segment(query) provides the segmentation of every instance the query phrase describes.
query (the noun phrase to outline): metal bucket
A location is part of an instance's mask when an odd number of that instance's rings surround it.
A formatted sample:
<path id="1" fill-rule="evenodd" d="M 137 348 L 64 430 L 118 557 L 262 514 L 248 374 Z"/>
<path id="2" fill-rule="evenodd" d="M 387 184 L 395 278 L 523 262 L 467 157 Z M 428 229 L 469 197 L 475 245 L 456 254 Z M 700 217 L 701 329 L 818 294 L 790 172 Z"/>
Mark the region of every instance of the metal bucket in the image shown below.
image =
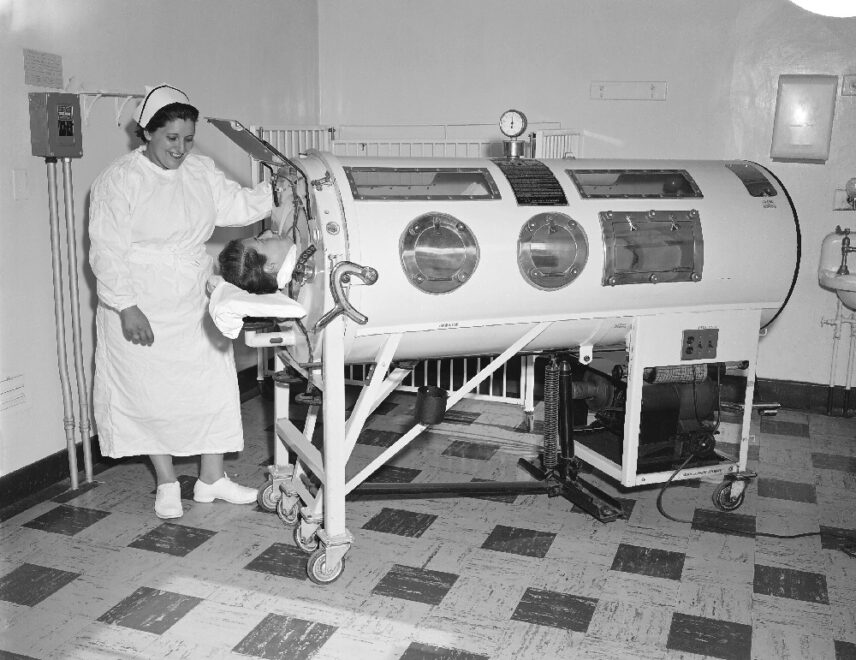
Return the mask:
<path id="1" fill-rule="evenodd" d="M 439 424 L 443 421 L 445 414 L 448 395 L 447 391 L 439 387 L 433 386 L 422 386 L 418 388 L 416 406 L 415 416 L 418 423 L 425 425 Z"/>

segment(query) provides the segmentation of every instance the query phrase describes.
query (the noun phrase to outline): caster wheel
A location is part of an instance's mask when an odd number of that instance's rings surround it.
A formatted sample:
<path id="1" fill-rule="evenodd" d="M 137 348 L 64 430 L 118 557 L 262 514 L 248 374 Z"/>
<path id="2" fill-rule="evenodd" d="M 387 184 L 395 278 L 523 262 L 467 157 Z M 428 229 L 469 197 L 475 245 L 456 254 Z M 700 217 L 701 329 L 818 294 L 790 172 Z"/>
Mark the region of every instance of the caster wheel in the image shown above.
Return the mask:
<path id="1" fill-rule="evenodd" d="M 344 568 L 344 558 L 340 559 L 334 566 L 328 566 L 326 558 L 326 551 L 322 548 L 314 551 L 307 561 L 307 574 L 310 580 L 317 584 L 330 584 L 342 575 Z"/>
<path id="2" fill-rule="evenodd" d="M 732 482 L 724 482 L 717 487 L 712 496 L 713 502 L 718 509 L 725 511 L 731 511 L 740 507 L 744 500 L 745 490 L 735 497 L 732 497 Z"/>
<path id="3" fill-rule="evenodd" d="M 292 527 L 297 524 L 299 517 L 299 506 L 297 501 L 290 502 L 290 498 L 281 497 L 278 501 L 276 507 L 276 511 L 277 515 L 284 525 L 288 527 Z"/>
<path id="4" fill-rule="evenodd" d="M 301 526 L 299 525 L 294 528 L 294 533 L 293 535 L 296 546 L 305 553 L 310 554 L 314 552 L 318 549 L 319 543 L 317 536 L 313 533 L 311 537 L 308 539 L 303 538 L 301 531 Z"/>
<path id="5" fill-rule="evenodd" d="M 262 510 L 269 512 L 273 512 L 277 510 L 278 503 L 281 498 L 281 492 L 278 488 L 274 488 L 273 481 L 269 481 L 259 487 L 257 497 L 257 503 Z"/>

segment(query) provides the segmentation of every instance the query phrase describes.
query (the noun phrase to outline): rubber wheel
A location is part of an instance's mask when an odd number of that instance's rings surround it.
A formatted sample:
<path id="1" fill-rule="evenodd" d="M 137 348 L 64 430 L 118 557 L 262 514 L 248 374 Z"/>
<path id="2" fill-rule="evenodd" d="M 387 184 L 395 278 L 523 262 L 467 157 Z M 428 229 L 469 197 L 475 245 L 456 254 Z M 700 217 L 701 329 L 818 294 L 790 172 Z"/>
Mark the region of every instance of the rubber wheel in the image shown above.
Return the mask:
<path id="1" fill-rule="evenodd" d="M 744 501 L 745 489 L 736 497 L 732 498 L 731 494 L 732 490 L 732 482 L 724 482 L 715 489 L 712 497 L 714 505 L 721 510 L 726 511 L 731 511 L 740 507 Z"/>
<path id="2" fill-rule="evenodd" d="M 318 550 L 319 542 L 315 534 L 308 540 L 303 538 L 301 534 L 301 526 L 299 525 L 294 528 L 294 532 L 293 536 L 296 546 L 305 553 L 310 554 Z"/>
<path id="3" fill-rule="evenodd" d="M 277 510 L 278 503 L 281 498 L 281 492 L 278 488 L 274 488 L 273 481 L 269 481 L 259 487 L 257 495 L 257 505 L 263 510 L 269 512 L 273 512 Z"/>
<path id="4" fill-rule="evenodd" d="M 331 583 L 338 579 L 342 574 L 344 570 L 344 558 L 340 559 L 334 566 L 328 568 L 326 557 L 326 553 L 325 549 L 321 548 L 314 551 L 307 561 L 307 575 L 312 582 L 322 585 Z"/>
<path id="5" fill-rule="evenodd" d="M 288 527 L 292 527 L 297 524 L 299 517 L 299 505 L 297 501 L 289 506 L 287 505 L 288 499 L 283 497 L 281 497 L 277 503 L 276 508 L 277 515 L 283 524 Z"/>

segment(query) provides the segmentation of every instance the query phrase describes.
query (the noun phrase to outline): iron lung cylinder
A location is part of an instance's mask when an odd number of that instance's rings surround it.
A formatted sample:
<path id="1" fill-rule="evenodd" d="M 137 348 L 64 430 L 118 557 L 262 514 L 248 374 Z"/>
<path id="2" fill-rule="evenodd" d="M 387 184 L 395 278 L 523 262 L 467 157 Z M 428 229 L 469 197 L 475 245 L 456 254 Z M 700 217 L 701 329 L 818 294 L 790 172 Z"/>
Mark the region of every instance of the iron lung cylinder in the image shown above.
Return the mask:
<path id="1" fill-rule="evenodd" d="M 635 317 L 654 314 L 751 308 L 759 310 L 762 326 L 769 323 L 786 302 L 796 276 L 799 234 L 797 216 L 781 183 L 764 167 L 744 161 L 586 160 L 394 158 L 341 157 L 312 150 L 295 162 L 306 178 L 305 212 L 290 226 L 302 249 L 314 244 L 309 278 L 292 288 L 292 295 L 310 311 L 303 324 L 316 353 L 322 328 L 316 324 L 335 305 L 329 277 L 334 264 L 345 260 L 377 270 L 377 282 L 369 285 L 352 276 L 342 284 L 348 303 L 364 317 L 365 324 L 346 319 L 345 360 L 350 363 L 371 362 L 389 334 L 403 333 L 395 359 L 498 354 L 541 320 L 553 323 L 524 350 L 573 349 L 580 345 L 622 345 Z"/>

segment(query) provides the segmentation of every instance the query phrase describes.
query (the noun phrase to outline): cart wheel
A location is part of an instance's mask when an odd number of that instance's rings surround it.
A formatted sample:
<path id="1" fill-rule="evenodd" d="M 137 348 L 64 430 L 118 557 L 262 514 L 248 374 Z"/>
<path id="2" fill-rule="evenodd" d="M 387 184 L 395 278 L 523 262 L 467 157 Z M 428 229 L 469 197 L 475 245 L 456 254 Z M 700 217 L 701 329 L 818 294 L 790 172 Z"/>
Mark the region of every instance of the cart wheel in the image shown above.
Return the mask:
<path id="1" fill-rule="evenodd" d="M 301 533 L 302 526 L 299 525 L 294 528 L 293 536 L 296 546 L 309 555 L 318 549 L 319 543 L 317 536 L 313 533 L 309 539 L 304 539 Z"/>
<path id="2" fill-rule="evenodd" d="M 277 510 L 277 505 L 281 497 L 281 492 L 278 488 L 274 488 L 274 483 L 270 480 L 258 488 L 257 503 L 262 510 L 269 512 L 273 512 Z"/>
<path id="3" fill-rule="evenodd" d="M 740 507 L 744 501 L 745 489 L 737 497 L 732 497 L 732 482 L 727 481 L 720 484 L 715 490 L 712 497 L 713 501 L 717 508 L 724 511 L 731 511 Z"/>
<path id="4" fill-rule="evenodd" d="M 307 574 L 311 581 L 317 584 L 328 584 L 333 582 L 343 574 L 345 559 L 341 558 L 334 566 L 328 566 L 326 558 L 326 550 L 321 548 L 314 551 L 307 561 Z"/>
<path id="5" fill-rule="evenodd" d="M 292 527 L 297 524 L 299 516 L 299 505 L 297 501 L 295 501 L 290 504 L 289 503 L 290 498 L 281 497 L 277 503 L 276 508 L 277 515 L 284 525 L 288 527 Z"/>

